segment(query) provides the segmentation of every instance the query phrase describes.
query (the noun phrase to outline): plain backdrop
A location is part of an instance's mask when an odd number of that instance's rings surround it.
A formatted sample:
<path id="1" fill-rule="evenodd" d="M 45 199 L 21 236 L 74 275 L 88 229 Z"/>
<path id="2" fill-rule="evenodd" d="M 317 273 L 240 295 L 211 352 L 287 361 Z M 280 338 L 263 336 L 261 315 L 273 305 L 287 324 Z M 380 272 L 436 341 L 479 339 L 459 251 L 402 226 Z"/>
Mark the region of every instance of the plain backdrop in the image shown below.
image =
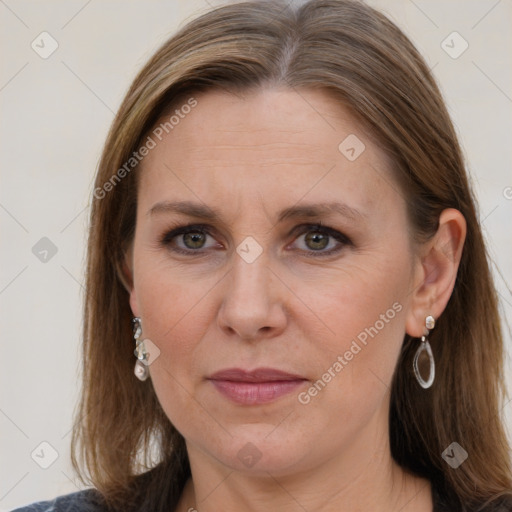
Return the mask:
<path id="1" fill-rule="evenodd" d="M 193 16 L 221 3 L 203 0 L 106 1 L 102 0 L 44 1 L 0 0 L 0 120 L 0 229 L 1 234 L 0 301 L 1 366 L 0 383 L 0 510 L 9 510 L 23 504 L 78 490 L 69 459 L 70 431 L 78 390 L 84 250 L 93 178 L 108 127 L 135 73 L 164 40 Z M 512 278 L 512 176 L 511 172 L 512 94 L 512 3 L 508 0 L 393 1 L 371 0 L 371 4 L 388 14 L 410 37 L 425 57 L 437 77 L 461 139 L 469 170 L 479 201 L 481 219 L 494 265 L 507 343 L 507 380 L 511 389 L 510 334 L 512 299 L 509 289 Z M 506 403 L 503 410 L 508 428 L 512 422 L 512 403 Z M 57 44 L 58 48 L 46 58 L 40 56 Z"/>

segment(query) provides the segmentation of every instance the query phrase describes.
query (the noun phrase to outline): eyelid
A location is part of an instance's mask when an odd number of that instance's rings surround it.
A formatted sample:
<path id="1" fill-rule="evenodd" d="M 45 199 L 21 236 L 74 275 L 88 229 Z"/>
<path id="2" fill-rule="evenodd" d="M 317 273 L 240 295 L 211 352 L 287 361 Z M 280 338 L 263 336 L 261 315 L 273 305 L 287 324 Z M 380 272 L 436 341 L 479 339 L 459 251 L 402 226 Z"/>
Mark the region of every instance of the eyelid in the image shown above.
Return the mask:
<path id="1" fill-rule="evenodd" d="M 212 236 L 211 233 L 211 227 L 203 224 L 187 224 L 183 225 L 179 223 L 176 227 L 172 227 L 165 232 L 161 239 L 162 243 L 171 243 L 172 239 L 182 234 L 195 231 Z"/>
<path id="2" fill-rule="evenodd" d="M 316 251 L 314 250 L 300 249 L 300 252 L 316 258 L 327 258 L 338 254 L 347 246 L 352 246 L 354 245 L 350 238 L 343 233 L 333 228 L 324 225 L 320 222 L 315 223 L 308 223 L 299 225 L 292 229 L 289 235 L 295 235 L 294 240 L 289 245 L 293 244 L 297 241 L 298 237 L 309 232 L 318 232 L 326 235 L 338 242 L 336 246 L 328 250 L 320 250 Z"/>
<path id="3" fill-rule="evenodd" d="M 294 235 L 299 235 L 309 231 L 318 231 L 326 234 L 344 243 L 348 244 L 352 244 L 352 241 L 343 233 L 335 229 L 328 226 L 324 225 L 320 222 L 315 223 L 307 223 L 299 225 L 295 227 L 290 231 L 289 236 Z"/>
<path id="4" fill-rule="evenodd" d="M 176 245 L 173 241 L 181 235 L 192 232 L 197 232 L 215 238 L 215 237 L 212 233 L 213 230 L 211 226 L 200 224 L 178 224 L 177 226 L 167 229 L 160 238 L 159 245 L 175 253 L 182 254 L 186 256 L 192 256 L 199 257 L 203 256 L 212 249 L 218 249 L 219 242 L 217 241 L 216 247 L 211 247 L 204 249 L 200 249 L 196 250 L 183 248 Z"/>

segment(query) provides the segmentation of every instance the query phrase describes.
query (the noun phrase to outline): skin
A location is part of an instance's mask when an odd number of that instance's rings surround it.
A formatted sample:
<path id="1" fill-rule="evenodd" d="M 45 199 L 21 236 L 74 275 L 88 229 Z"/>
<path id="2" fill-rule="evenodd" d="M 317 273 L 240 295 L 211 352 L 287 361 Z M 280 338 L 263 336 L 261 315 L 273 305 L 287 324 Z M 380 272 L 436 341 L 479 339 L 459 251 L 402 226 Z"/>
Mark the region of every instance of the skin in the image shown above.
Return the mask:
<path id="1" fill-rule="evenodd" d="M 421 246 L 413 244 L 404 199 L 386 158 L 340 104 L 322 92 L 267 89 L 240 96 L 215 91 L 197 95 L 198 105 L 147 156 L 142 163 L 135 237 L 127 255 L 126 274 L 133 314 L 142 318 L 144 335 L 161 350 L 149 372 L 159 400 L 168 418 L 185 438 L 192 471 L 177 510 L 223 511 L 397 511 L 432 511 L 430 482 L 406 473 L 391 459 L 388 428 L 389 390 L 405 332 L 419 338 L 425 331 L 425 316 L 440 316 L 452 292 L 465 234 L 465 221 L 457 210 L 444 210 L 437 235 Z M 214 371 L 229 368 L 273 367 L 307 378 L 300 389 L 263 405 L 238 405 L 221 395 L 207 379 Z M 396 313 L 308 404 L 299 403 L 298 396 L 324 375 L 364 329 L 374 325 L 395 303 L 402 307 Z M 360 212 L 350 217 L 337 213 L 278 221 L 278 213 L 287 207 L 339 201 Z M 166 201 L 193 201 L 219 211 L 220 219 L 213 221 L 164 210 L 148 213 L 156 204 Z M 210 234 L 193 243 L 179 235 L 166 246 L 160 241 L 175 225 L 200 224 L 210 225 Z M 319 232 L 313 227 L 292 233 L 297 226 L 320 223 L 346 235 L 352 242 L 341 244 L 329 236 L 327 248 L 318 248 L 307 236 Z M 337 147 L 349 134 L 356 134 L 366 148 L 355 161 L 349 161 Z M 249 235 L 256 240 L 263 252 L 250 264 L 235 250 Z M 259 460 L 250 467 L 238 456 L 249 450 Z M 314 255 L 338 246 L 341 251 L 325 256 Z M 190 250 L 186 256 L 172 251 L 173 246 Z"/>

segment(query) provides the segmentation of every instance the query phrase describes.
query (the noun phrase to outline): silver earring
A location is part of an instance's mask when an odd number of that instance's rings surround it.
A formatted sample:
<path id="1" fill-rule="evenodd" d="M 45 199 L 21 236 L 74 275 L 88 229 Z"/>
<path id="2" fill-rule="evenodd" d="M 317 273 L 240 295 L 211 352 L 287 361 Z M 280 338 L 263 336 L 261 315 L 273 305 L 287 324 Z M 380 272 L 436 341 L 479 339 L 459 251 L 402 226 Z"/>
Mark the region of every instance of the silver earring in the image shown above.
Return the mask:
<path id="1" fill-rule="evenodd" d="M 149 374 L 147 363 L 148 355 L 146 349 L 144 345 L 144 341 L 140 339 L 142 332 L 141 320 L 138 316 L 133 319 L 133 336 L 136 343 L 136 347 L 134 353 L 137 358 L 135 365 L 134 372 L 135 375 L 139 380 L 144 381 L 148 378 Z"/>
<path id="2" fill-rule="evenodd" d="M 415 354 L 413 362 L 413 367 L 416 378 L 422 388 L 426 389 L 431 387 L 435 378 L 435 363 L 431 347 L 428 339 L 429 331 L 435 327 L 435 319 L 430 315 L 426 317 L 425 325 L 427 333 L 421 337 L 421 343 Z M 427 380 L 424 380 L 419 371 L 418 363 L 420 357 L 423 352 L 427 354 L 429 361 L 429 375 Z"/>

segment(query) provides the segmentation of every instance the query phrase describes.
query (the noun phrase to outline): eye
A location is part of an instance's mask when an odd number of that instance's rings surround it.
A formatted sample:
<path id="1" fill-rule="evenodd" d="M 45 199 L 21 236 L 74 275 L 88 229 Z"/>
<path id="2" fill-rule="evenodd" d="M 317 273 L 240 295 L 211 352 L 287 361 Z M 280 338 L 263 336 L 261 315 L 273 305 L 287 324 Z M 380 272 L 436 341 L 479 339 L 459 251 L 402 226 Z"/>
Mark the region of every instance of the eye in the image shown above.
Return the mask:
<path id="1" fill-rule="evenodd" d="M 342 233 L 332 228 L 319 224 L 314 225 L 306 225 L 298 226 L 295 231 L 299 231 L 299 235 L 296 239 L 300 249 L 311 254 L 313 256 L 327 256 L 339 252 L 347 245 L 352 245 L 350 239 Z"/>
<path id="2" fill-rule="evenodd" d="M 164 235 L 161 241 L 162 245 L 176 252 L 184 254 L 201 253 L 204 249 L 218 248 L 222 246 L 214 239 L 204 225 L 188 225 L 175 228 Z M 212 240 L 208 246 L 208 239 Z"/>
<path id="3" fill-rule="evenodd" d="M 299 249 L 315 257 L 327 256 L 339 252 L 347 245 L 352 245 L 351 240 L 342 233 L 332 228 L 318 224 L 308 224 L 297 226 L 290 234 L 290 236 L 295 235 L 294 243 L 298 243 Z M 223 247 L 211 234 L 207 226 L 201 225 L 187 225 L 177 227 L 166 233 L 161 240 L 161 244 L 174 252 L 187 255 L 201 255 L 209 249 L 217 249 Z"/>

